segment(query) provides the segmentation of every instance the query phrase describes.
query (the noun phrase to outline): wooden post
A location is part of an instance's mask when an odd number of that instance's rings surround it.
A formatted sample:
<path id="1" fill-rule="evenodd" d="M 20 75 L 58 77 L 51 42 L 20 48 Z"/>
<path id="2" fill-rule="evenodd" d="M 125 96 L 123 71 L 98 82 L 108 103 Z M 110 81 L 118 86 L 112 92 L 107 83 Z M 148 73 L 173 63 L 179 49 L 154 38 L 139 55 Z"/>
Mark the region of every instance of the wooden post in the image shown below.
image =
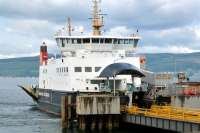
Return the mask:
<path id="1" fill-rule="evenodd" d="M 66 96 L 62 96 L 61 99 L 61 123 L 62 129 L 65 129 L 69 127 L 68 114 L 67 109 L 68 111 L 67 107 L 68 101 L 68 97 Z"/>
<path id="2" fill-rule="evenodd" d="M 91 125 L 91 130 L 95 130 L 96 123 L 96 119 L 94 118 L 92 118 Z M 95 117 L 95 116 L 94 115 L 94 117 Z"/>
<path id="3" fill-rule="evenodd" d="M 72 117 L 72 110 L 71 112 L 72 106 L 72 97 L 71 96 L 67 96 L 68 100 L 67 101 L 67 108 L 68 118 L 67 116 L 68 120 L 68 127 L 70 127 L 71 123 L 71 121 L 70 121 Z"/>
<path id="4" fill-rule="evenodd" d="M 117 114 L 115 117 L 114 115 L 113 124 L 113 128 L 119 128 L 119 116 Z"/>
<path id="5" fill-rule="evenodd" d="M 86 129 L 86 125 L 84 116 L 79 116 L 79 129 L 84 130 Z"/>
<path id="6" fill-rule="evenodd" d="M 113 77 L 114 82 L 113 80 L 114 92 L 114 97 L 116 92 L 115 79 L 115 74 Z"/>
<path id="7" fill-rule="evenodd" d="M 106 127 L 108 130 L 112 130 L 112 117 L 113 116 L 109 115 L 106 123 Z"/>
<path id="8" fill-rule="evenodd" d="M 103 126 L 103 120 L 102 119 L 104 118 L 100 118 L 98 122 L 98 130 L 102 130 Z"/>

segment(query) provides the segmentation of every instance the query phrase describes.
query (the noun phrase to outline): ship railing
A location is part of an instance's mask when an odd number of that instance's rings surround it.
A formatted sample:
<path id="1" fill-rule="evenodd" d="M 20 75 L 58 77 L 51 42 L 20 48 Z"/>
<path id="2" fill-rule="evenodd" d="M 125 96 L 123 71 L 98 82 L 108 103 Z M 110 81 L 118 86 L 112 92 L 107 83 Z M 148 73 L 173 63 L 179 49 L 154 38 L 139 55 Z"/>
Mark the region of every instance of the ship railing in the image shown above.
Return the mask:
<path id="1" fill-rule="evenodd" d="M 109 51 L 116 50 L 120 50 L 124 49 L 122 50 L 132 51 L 133 49 L 133 51 L 137 48 L 130 44 L 69 44 L 64 47 L 61 47 L 61 50 L 64 51 L 74 51 L 78 49 L 83 49 L 95 51 Z"/>
<path id="2" fill-rule="evenodd" d="M 177 120 L 181 121 L 190 122 L 200 123 L 200 109 L 184 108 L 179 107 L 175 107 L 168 105 L 163 106 L 153 105 L 152 106 L 150 109 L 142 108 L 140 108 L 135 105 L 131 106 L 121 106 L 121 111 L 129 114 L 142 115 L 151 117 L 167 119 L 173 120 Z"/>

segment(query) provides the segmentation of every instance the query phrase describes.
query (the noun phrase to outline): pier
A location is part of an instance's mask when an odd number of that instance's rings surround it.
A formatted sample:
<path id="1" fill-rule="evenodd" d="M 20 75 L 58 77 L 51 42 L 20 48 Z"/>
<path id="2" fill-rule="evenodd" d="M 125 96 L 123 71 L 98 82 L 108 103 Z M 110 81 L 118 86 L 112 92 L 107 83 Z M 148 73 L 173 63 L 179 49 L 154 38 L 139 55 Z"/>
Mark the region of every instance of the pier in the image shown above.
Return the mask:
<path id="1" fill-rule="evenodd" d="M 72 126 L 72 122 L 76 119 L 79 130 L 84 130 L 89 127 L 91 131 L 96 129 L 100 130 L 105 129 L 111 130 L 114 128 L 119 128 L 121 122 L 123 123 L 127 123 L 157 128 L 172 131 L 188 133 L 200 133 L 200 110 L 196 109 L 197 110 L 191 109 L 179 108 L 165 105 L 165 106 L 152 105 L 152 107 L 148 109 L 146 108 L 140 108 L 136 106 L 126 106 L 120 105 L 120 100 L 119 96 L 103 95 L 81 95 L 76 97 L 76 105 L 73 105 L 71 101 L 71 96 L 63 96 L 62 99 L 61 113 L 62 127 L 63 129 Z"/>
<path id="2" fill-rule="evenodd" d="M 73 121 L 77 121 L 78 127 L 80 130 L 84 130 L 88 127 L 92 130 L 98 129 L 99 130 L 105 129 L 112 130 L 113 128 L 117 128 L 119 127 L 120 105 L 120 100 L 119 96 L 105 95 L 79 95 L 81 96 L 76 96 L 76 105 L 72 104 L 71 100 L 72 96 L 64 96 L 62 97 L 61 108 L 61 121 L 62 127 L 63 129 L 71 127 Z M 76 109 L 74 110 L 72 112 L 72 109 Z"/>
<path id="3" fill-rule="evenodd" d="M 123 107 L 121 108 L 123 113 L 122 112 L 123 122 L 125 122 L 140 125 L 145 126 L 163 129 L 171 131 L 181 132 L 190 133 L 194 133 L 192 132 L 199 133 L 200 131 L 200 110 L 188 109 L 180 108 L 169 106 L 157 106 L 155 105 L 150 108 L 151 109 L 138 108 L 137 106 Z"/>

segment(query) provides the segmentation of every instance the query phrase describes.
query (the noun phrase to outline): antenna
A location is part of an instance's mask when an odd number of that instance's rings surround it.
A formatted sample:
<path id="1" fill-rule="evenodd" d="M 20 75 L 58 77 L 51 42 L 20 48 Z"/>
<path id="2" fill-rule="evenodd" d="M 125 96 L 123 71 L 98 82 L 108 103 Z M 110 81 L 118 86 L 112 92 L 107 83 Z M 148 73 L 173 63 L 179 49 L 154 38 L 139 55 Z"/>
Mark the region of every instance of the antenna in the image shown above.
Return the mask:
<path id="1" fill-rule="evenodd" d="M 101 28 L 103 25 L 103 18 L 102 16 L 101 18 L 102 14 L 100 14 L 99 6 L 98 3 L 102 2 L 99 0 L 100 1 L 94 0 L 93 1 L 93 16 L 92 21 L 93 25 L 92 23 L 93 31 L 93 35 L 99 36 L 100 34 L 101 36 Z"/>
<path id="2" fill-rule="evenodd" d="M 67 20 L 68 22 L 67 23 L 68 35 L 71 36 L 72 27 L 71 26 L 71 18 L 69 16 Z"/>

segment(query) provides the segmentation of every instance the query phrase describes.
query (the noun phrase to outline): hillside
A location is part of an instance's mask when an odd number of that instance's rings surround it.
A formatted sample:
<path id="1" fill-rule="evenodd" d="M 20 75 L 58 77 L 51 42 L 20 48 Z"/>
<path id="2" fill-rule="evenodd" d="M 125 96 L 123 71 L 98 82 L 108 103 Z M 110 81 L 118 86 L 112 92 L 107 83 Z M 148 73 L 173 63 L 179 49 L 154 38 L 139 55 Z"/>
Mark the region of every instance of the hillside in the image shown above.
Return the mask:
<path id="1" fill-rule="evenodd" d="M 28 77 L 32 76 L 34 77 L 38 76 L 39 61 L 39 57 L 23 57 L 25 58 L 21 58 L 5 59 L 0 59 L 0 76 L 19 77 Z"/>
<path id="2" fill-rule="evenodd" d="M 145 55 L 147 59 L 147 64 L 146 66 L 149 70 L 158 72 L 163 71 L 168 71 L 172 72 L 177 71 L 199 71 L 200 69 L 200 53 L 196 53 L 182 54 L 173 54 L 164 53 L 160 54 L 145 54 Z"/>
<path id="3" fill-rule="evenodd" d="M 161 54 L 142 54 L 146 56 L 147 63 L 146 61 L 146 68 L 151 71 L 157 72 L 166 71 L 170 72 L 179 71 L 187 71 L 191 75 L 195 75 L 195 73 L 200 72 L 200 53 L 180 54 L 173 54 L 163 53 Z M 39 58 L 38 56 L 36 57 L 26 57 L 22 58 L 4 59 L 0 59 L 0 76 L 23 77 L 28 77 L 32 76 L 37 77 L 38 75 L 39 62 Z"/>

